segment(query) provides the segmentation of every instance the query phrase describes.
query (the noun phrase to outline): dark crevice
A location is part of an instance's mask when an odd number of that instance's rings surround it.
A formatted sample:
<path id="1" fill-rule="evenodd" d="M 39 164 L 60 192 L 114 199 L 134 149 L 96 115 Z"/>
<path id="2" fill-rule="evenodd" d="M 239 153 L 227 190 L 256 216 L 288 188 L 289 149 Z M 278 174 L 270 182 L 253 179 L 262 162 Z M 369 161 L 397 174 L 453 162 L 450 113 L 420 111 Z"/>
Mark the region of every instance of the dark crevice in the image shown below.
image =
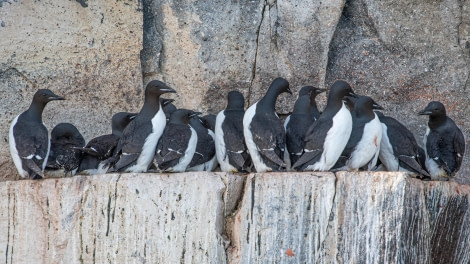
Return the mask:
<path id="1" fill-rule="evenodd" d="M 267 0 L 265 0 L 263 6 L 260 23 L 259 23 L 256 34 L 257 34 L 256 39 L 256 44 L 254 60 L 252 70 L 251 79 L 248 91 L 247 101 L 246 105 L 251 105 L 251 102 L 250 102 L 253 84 L 256 74 L 257 60 L 259 44 L 259 40 L 261 31 L 261 27 L 263 23 L 264 19 L 264 15 L 266 8 L 268 5 Z"/>

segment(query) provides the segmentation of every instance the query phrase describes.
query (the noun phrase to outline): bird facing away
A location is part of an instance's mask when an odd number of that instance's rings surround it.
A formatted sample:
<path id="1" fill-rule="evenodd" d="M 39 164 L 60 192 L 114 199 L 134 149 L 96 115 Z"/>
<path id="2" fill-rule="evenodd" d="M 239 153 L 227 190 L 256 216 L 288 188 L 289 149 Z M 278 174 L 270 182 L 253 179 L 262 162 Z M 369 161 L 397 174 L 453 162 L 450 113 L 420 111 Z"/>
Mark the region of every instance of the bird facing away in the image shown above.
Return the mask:
<path id="1" fill-rule="evenodd" d="M 287 124 L 286 129 L 286 151 L 289 156 L 289 160 L 285 159 L 287 163 L 294 164 L 304 152 L 305 136 L 309 127 L 313 124 L 314 120 L 310 105 L 310 95 L 303 95 L 298 98 L 294 106 L 294 110 L 290 116 L 290 120 Z"/>
<path id="2" fill-rule="evenodd" d="M 184 172 L 191 161 L 195 152 L 197 144 L 197 133 L 189 124 L 191 118 L 201 114 L 201 113 L 185 109 L 179 109 L 171 114 L 170 119 L 158 143 L 153 162 L 158 171 L 171 172 Z"/>
<path id="3" fill-rule="evenodd" d="M 110 162 L 115 164 L 107 171 L 112 172 L 146 172 L 154 156 L 156 146 L 161 136 L 166 125 L 166 118 L 159 101 L 159 97 L 163 94 L 168 93 L 175 93 L 176 91 L 160 81 L 155 80 L 146 85 L 144 103 L 140 111 L 135 118 L 128 125 L 124 130 L 114 154 Z"/>
<path id="4" fill-rule="evenodd" d="M 443 104 L 437 101 L 431 101 L 425 109 L 419 112 L 420 115 L 428 115 L 429 117 L 428 126 L 423 140 L 426 157 L 426 165 L 432 180 L 447 180 L 451 177 L 454 177 L 460 168 L 464 154 L 465 148 L 465 142 L 464 135 L 452 119 L 446 115 L 446 110 Z"/>
<path id="5" fill-rule="evenodd" d="M 346 81 L 338 80 L 331 86 L 327 101 L 327 104 L 323 112 L 320 116 L 308 130 L 305 139 L 304 153 L 292 167 L 297 170 L 304 170 L 327 171 L 333 167 L 340 156 L 346 145 L 352 130 L 352 117 L 344 102 L 345 96 L 356 96 L 351 87 Z"/>
<path id="6" fill-rule="evenodd" d="M 120 112 L 114 114 L 111 121 L 112 133 L 96 137 L 89 141 L 85 147 L 76 149 L 82 153 L 79 167 L 76 173 L 90 174 L 90 175 L 106 173 L 108 167 L 104 166 L 103 160 L 104 161 L 112 156 L 124 129 L 136 116 L 136 113 Z"/>
<path id="7" fill-rule="evenodd" d="M 203 119 L 197 116 L 195 116 L 190 119 L 190 126 L 196 131 L 197 135 L 197 143 L 195 152 L 190 163 L 187 168 L 187 171 L 211 171 L 216 168 L 214 168 L 214 164 L 216 160 L 216 156 L 215 143 L 214 139 L 215 137 L 214 132 L 207 127 L 211 127 L 210 126 L 205 119 Z"/>
<path id="8" fill-rule="evenodd" d="M 243 94 L 237 91 L 230 91 L 227 97 L 228 102 L 225 110 L 221 111 L 217 114 L 215 128 L 215 137 L 216 155 L 222 171 L 227 172 L 249 172 L 251 164 L 251 158 L 247 150 L 243 133 L 243 129 L 244 103 L 245 105 Z"/>
<path id="9" fill-rule="evenodd" d="M 79 166 L 81 153 L 75 148 L 81 148 L 85 146 L 85 139 L 74 125 L 70 123 L 59 123 L 51 130 L 51 144 L 48 161 L 46 166 L 46 170 L 52 170 L 63 169 L 66 177 L 69 174 L 74 175 Z"/>
<path id="10" fill-rule="evenodd" d="M 356 171 L 363 167 L 367 166 L 367 170 L 372 170 L 376 165 L 379 154 L 380 144 L 382 137 L 382 126 L 378 117 L 373 110 L 382 110 L 384 109 L 371 98 L 367 96 L 359 96 L 354 105 L 354 109 L 352 113 L 352 120 L 353 122 L 351 134 L 347 143 L 340 157 L 334 167 L 341 170 Z"/>
<path id="11" fill-rule="evenodd" d="M 48 160 L 50 145 L 48 131 L 42 120 L 42 113 L 47 103 L 54 100 L 64 100 L 64 98 L 57 95 L 47 89 L 40 89 L 34 94 L 31 105 L 27 110 L 16 117 L 12 123 L 9 132 L 9 137 L 10 153 L 18 172 L 22 178 L 40 179 L 44 177 L 43 172 Z"/>
<path id="12" fill-rule="evenodd" d="M 418 177 L 425 176 L 429 177 L 428 172 L 424 170 L 425 162 L 421 163 L 420 158 L 419 147 L 412 132 L 409 130 L 401 123 L 397 120 L 380 112 L 376 112 L 382 125 L 382 137 L 380 145 L 379 159 L 388 171 L 401 171 L 408 172 L 413 176 Z"/>
<path id="13" fill-rule="evenodd" d="M 281 120 L 280 120 L 275 111 L 275 104 L 278 96 L 282 93 L 286 93 L 292 94 L 288 81 L 282 78 L 276 78 L 271 84 L 268 90 L 263 98 L 248 108 L 243 119 L 243 124 L 245 141 L 254 165 L 257 172 L 280 171 L 286 168 L 285 162 L 283 161 L 285 148 L 285 130 Z"/>

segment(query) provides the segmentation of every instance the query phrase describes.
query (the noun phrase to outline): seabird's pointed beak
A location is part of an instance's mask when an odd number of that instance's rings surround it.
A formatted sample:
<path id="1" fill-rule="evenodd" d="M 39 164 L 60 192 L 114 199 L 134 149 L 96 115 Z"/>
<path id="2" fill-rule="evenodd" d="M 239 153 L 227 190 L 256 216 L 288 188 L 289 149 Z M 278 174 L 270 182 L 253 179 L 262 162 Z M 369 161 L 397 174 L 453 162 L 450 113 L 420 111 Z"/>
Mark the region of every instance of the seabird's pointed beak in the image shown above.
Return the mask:
<path id="1" fill-rule="evenodd" d="M 384 108 L 376 103 L 374 102 L 372 106 L 373 106 L 373 109 L 378 110 L 384 110 Z"/>
<path id="2" fill-rule="evenodd" d="M 201 112 L 194 112 L 190 114 L 189 117 L 191 118 L 195 116 L 198 116 L 202 114 Z"/>
<path id="3" fill-rule="evenodd" d="M 161 92 L 166 93 L 176 93 L 176 90 L 173 89 L 169 87 L 164 87 L 160 89 Z"/>
<path id="4" fill-rule="evenodd" d="M 48 99 L 49 101 L 58 100 L 65 100 L 65 98 L 57 95 L 52 95 L 54 96 L 50 96 Z"/>
<path id="5" fill-rule="evenodd" d="M 419 115 L 431 115 L 432 112 L 429 110 L 424 109 L 424 110 L 418 112 Z"/>
<path id="6" fill-rule="evenodd" d="M 129 116 L 129 120 L 132 120 L 136 118 L 137 114 L 134 114 Z"/>

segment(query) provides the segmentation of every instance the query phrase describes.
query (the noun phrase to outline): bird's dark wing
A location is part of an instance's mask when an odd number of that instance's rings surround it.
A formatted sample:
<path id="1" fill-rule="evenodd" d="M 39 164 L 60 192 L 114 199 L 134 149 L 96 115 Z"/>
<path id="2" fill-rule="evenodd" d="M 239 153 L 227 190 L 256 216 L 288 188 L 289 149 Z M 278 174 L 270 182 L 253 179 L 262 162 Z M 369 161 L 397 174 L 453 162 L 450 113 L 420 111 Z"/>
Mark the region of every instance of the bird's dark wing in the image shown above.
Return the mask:
<path id="1" fill-rule="evenodd" d="M 209 130 L 205 128 L 205 130 L 196 131 L 197 133 L 197 144 L 195 153 L 188 167 L 189 168 L 202 164 L 210 160 L 214 157 L 215 153 L 215 142 L 213 137 L 209 134 Z"/>
<path id="2" fill-rule="evenodd" d="M 256 115 L 251 123 L 251 129 L 253 140 L 257 147 L 261 155 L 266 158 L 271 162 L 281 167 L 287 167 L 283 160 L 283 156 L 285 145 L 285 133 L 283 125 L 280 119 L 275 116 L 265 116 L 262 118 L 257 119 Z"/>
<path id="3" fill-rule="evenodd" d="M 108 158 L 112 155 L 114 149 L 117 145 L 119 141 L 119 137 L 115 135 L 111 134 L 107 134 L 109 135 L 105 135 L 94 138 L 88 142 L 86 146 L 82 151 L 87 153 L 100 159 L 101 160 Z"/>
<path id="4" fill-rule="evenodd" d="M 424 170 L 419 162 L 418 163 L 417 157 L 410 156 L 404 155 L 400 155 L 399 157 L 398 155 L 399 162 L 399 166 L 400 166 L 412 172 L 425 176 L 430 176 L 428 172 Z"/>
<path id="5" fill-rule="evenodd" d="M 113 156 L 111 160 L 112 162 L 116 162 L 112 168 L 110 168 L 109 172 L 116 171 L 121 171 L 135 163 L 140 155 L 143 146 L 147 137 L 152 131 L 152 127 L 151 122 L 140 122 L 136 119 L 132 120 L 126 128 L 125 128 L 116 148 L 115 148 Z"/>
<path id="6" fill-rule="evenodd" d="M 34 127 L 30 127 L 29 125 L 22 122 L 17 122 L 14 127 L 13 134 L 15 139 L 16 147 L 19 156 L 23 161 L 23 167 L 27 166 L 26 171 L 29 169 L 42 176 L 43 175 L 38 173 L 42 171 L 42 166 L 44 159 L 48 159 L 47 154 L 49 141 L 47 128 L 42 124 L 38 124 Z M 29 130 L 33 130 L 36 132 L 34 134 L 30 134 L 20 133 L 23 131 L 27 131 Z M 36 166 L 33 166 L 28 160 L 33 161 Z"/>
<path id="7" fill-rule="evenodd" d="M 292 164 L 295 164 L 304 151 L 305 141 L 305 136 L 310 124 L 312 124 L 312 115 L 306 115 L 292 114 L 289 122 L 286 128 L 286 145 L 290 158 Z"/>
<path id="8" fill-rule="evenodd" d="M 229 162 L 240 171 L 242 170 L 245 163 L 246 163 L 246 158 L 250 155 L 247 155 L 247 148 L 244 139 L 242 121 L 243 123 L 243 111 L 240 113 L 227 113 L 224 121 L 222 125 L 222 129 L 224 134 L 224 141 L 227 154 L 229 158 Z"/>
<path id="9" fill-rule="evenodd" d="M 154 159 L 154 163 L 159 170 L 165 170 L 178 164 L 180 158 L 184 156 L 187 147 L 191 136 L 191 131 L 189 127 L 185 125 L 180 125 L 168 124 L 165 129 L 157 145 L 156 153 Z"/>
<path id="10" fill-rule="evenodd" d="M 445 170 L 448 175 L 452 174 L 451 173 L 451 172 L 444 159 L 443 160 L 444 156 L 441 150 L 441 146 L 445 144 L 443 139 L 439 133 L 437 131 L 431 130 L 428 135 L 427 137 L 426 144 L 427 155 L 437 163 L 439 167 L 440 167 Z"/>
<path id="11" fill-rule="evenodd" d="M 456 164 L 454 170 L 453 168 L 453 172 L 456 172 L 460 169 L 462 162 L 465 150 L 465 140 L 463 135 L 460 129 L 455 129 L 455 134 L 453 140 L 453 146 Z"/>
<path id="12" fill-rule="evenodd" d="M 326 138 L 327 134 L 333 123 L 332 119 L 324 119 L 320 118 L 311 125 L 306 134 L 305 139 L 304 153 L 299 159 L 293 166 L 294 169 L 300 170 L 304 170 L 308 166 L 313 164 L 319 160 L 323 151 L 324 142 Z"/>

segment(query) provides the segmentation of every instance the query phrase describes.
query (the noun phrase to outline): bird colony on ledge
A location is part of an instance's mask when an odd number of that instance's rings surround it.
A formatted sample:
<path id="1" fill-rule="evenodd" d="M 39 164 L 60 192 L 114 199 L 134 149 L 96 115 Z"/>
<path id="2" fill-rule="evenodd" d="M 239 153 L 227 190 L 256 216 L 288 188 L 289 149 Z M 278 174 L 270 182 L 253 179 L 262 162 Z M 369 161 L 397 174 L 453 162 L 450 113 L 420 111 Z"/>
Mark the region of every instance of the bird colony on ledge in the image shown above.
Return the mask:
<path id="1" fill-rule="evenodd" d="M 405 171 L 420 179 L 447 180 L 455 175 L 461 166 L 465 148 L 464 136 L 452 119 L 447 116 L 444 105 L 436 101 L 431 102 L 419 114 L 429 116 L 428 125 L 423 141 L 425 149 L 419 147 L 412 133 L 399 121 L 380 112 L 383 108 L 370 97 L 357 95 L 346 81 L 338 80 L 330 87 L 326 107 L 321 113 L 316 107 L 315 97 L 326 90 L 305 85 L 300 91 L 292 113 L 283 123 L 274 110 L 277 97 L 282 93 L 292 94 L 287 80 L 277 77 L 271 84 L 264 97 L 246 109 L 243 95 L 237 91 L 229 91 L 226 109 L 215 115 L 201 116 L 201 113 L 186 109 L 178 109 L 172 104 L 173 100 L 161 98 L 163 94 L 177 92 L 161 81 L 153 80 L 146 86 L 144 103 L 139 113 L 119 112 L 112 117 L 112 133 L 94 138 L 85 145 L 85 140 L 76 127 L 69 123 L 59 123 L 51 132 L 50 140 L 48 131 L 42 120 L 42 112 L 49 101 L 65 99 L 46 89 L 37 90 L 29 108 L 13 120 L 9 134 L 11 156 L 21 177 L 35 179 L 44 178 L 44 170 L 63 170 L 64 175 L 85 174 L 101 174 L 109 172 L 161 172 L 214 171 L 220 164 L 220 170 L 228 172 L 322 171 L 347 171 L 370 170 Z"/>

